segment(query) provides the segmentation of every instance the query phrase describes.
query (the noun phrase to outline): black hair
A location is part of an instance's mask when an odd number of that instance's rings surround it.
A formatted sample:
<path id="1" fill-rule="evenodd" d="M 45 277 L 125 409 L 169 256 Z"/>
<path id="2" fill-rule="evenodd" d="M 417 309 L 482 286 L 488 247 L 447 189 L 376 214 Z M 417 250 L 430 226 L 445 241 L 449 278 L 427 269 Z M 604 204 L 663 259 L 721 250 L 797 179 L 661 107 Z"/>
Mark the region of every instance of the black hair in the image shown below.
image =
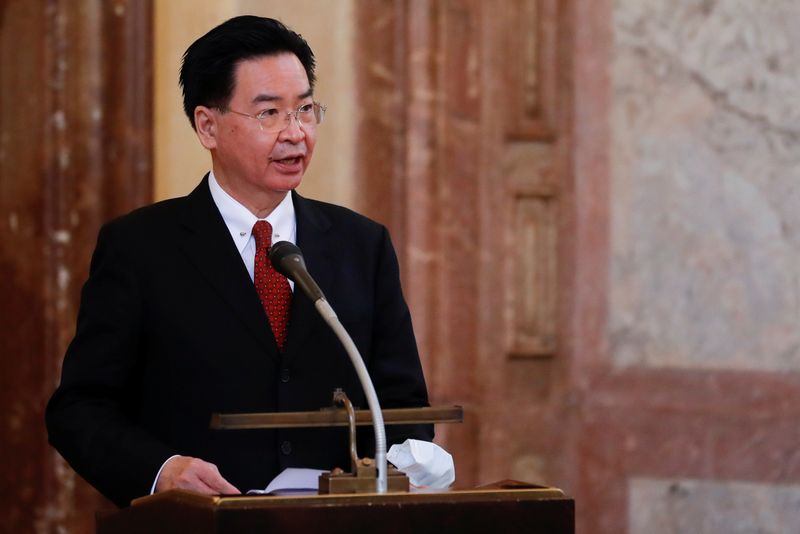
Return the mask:
<path id="1" fill-rule="evenodd" d="M 184 54 L 180 74 L 179 82 L 183 92 L 184 110 L 195 130 L 194 109 L 199 105 L 223 109 L 227 107 L 235 87 L 235 68 L 241 61 L 284 53 L 292 53 L 299 59 L 305 70 L 312 90 L 315 82 L 315 60 L 313 52 L 302 36 L 273 19 L 248 15 L 235 17 L 214 28 L 191 44 Z"/>

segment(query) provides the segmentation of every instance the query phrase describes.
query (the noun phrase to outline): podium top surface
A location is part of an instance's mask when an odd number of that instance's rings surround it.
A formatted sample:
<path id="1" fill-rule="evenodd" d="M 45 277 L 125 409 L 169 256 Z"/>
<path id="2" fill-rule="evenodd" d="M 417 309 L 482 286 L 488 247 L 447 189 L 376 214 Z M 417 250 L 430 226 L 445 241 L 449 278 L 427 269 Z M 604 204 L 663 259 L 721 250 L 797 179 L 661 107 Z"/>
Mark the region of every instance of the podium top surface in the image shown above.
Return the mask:
<path id="1" fill-rule="evenodd" d="M 517 501 L 524 501 L 568 498 L 561 489 L 550 487 L 501 488 L 489 487 L 465 490 L 409 492 L 346 494 L 261 495 L 210 496 L 182 490 L 172 490 L 136 499 L 132 503 L 132 507 L 154 505 L 168 502 L 187 506 L 224 509 L 241 509 L 279 507 L 290 505 L 313 506 L 331 506 L 363 505 L 371 503 L 390 504 L 452 503 L 489 502 L 510 500 Z"/>

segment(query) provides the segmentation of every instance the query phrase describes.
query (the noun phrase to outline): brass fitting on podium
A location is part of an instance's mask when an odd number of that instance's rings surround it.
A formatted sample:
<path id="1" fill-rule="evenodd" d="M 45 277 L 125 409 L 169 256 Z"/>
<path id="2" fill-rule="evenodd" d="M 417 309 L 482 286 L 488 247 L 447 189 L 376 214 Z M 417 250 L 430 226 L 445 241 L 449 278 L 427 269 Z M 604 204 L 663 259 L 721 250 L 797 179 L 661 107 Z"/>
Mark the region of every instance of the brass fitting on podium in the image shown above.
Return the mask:
<path id="1" fill-rule="evenodd" d="M 356 443 L 356 425 L 355 410 L 351 402 L 343 390 L 337 388 L 333 394 L 333 403 L 335 407 L 346 409 L 348 417 L 351 464 L 351 472 L 346 472 L 336 466 L 330 473 L 323 473 L 319 478 L 319 494 L 337 494 L 372 493 L 376 492 L 377 468 L 373 459 L 367 457 L 363 458 L 358 458 Z M 387 471 L 387 492 L 409 492 L 409 480 L 407 476 L 390 465 Z"/>
<path id="2" fill-rule="evenodd" d="M 342 494 L 365 493 L 375 493 L 376 488 L 377 470 L 374 461 L 370 458 L 362 458 L 359 462 L 355 473 L 344 472 L 341 468 L 335 468 L 329 473 L 323 473 L 319 478 L 319 494 Z M 407 476 L 390 465 L 387 474 L 387 492 L 409 492 L 409 480 Z"/>

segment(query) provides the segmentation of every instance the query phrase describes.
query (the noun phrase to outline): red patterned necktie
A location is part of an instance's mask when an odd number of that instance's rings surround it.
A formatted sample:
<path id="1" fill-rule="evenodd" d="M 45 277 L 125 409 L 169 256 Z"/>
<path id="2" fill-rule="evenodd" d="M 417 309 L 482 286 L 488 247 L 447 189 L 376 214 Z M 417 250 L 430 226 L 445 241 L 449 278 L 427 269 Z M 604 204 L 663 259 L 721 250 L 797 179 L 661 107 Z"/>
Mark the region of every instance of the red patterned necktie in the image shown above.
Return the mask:
<path id="1" fill-rule="evenodd" d="M 254 281 L 257 292 L 267 316 L 279 350 L 283 351 L 288 329 L 289 312 L 292 294 L 288 280 L 274 269 L 268 257 L 268 251 L 271 245 L 272 233 L 272 227 L 268 222 L 259 220 L 255 224 L 252 231 L 256 244 L 256 251 L 254 269 Z"/>

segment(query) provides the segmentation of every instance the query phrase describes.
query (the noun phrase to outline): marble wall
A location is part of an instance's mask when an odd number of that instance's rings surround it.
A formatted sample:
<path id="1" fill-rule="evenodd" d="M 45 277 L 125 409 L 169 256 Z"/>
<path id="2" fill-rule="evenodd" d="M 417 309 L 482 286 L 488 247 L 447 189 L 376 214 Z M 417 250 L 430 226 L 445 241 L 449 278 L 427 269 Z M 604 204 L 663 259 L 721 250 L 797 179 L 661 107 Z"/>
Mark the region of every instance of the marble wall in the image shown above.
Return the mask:
<path id="1" fill-rule="evenodd" d="M 627 529 L 633 533 L 797 532 L 799 496 L 794 458 L 800 445 L 794 430 L 797 401 L 800 360 L 800 48 L 800 4 L 794 0 L 751 1 L 745 0 L 615 0 L 612 5 L 610 62 L 610 274 L 608 294 L 608 348 L 612 375 L 630 377 L 625 387 L 642 406 L 652 401 L 654 408 L 631 411 L 653 422 L 640 429 L 638 440 L 665 429 L 646 446 L 656 452 L 678 442 L 674 463 L 657 454 L 626 472 Z M 635 457 L 630 452 L 618 452 L 614 459 Z"/>
<path id="2" fill-rule="evenodd" d="M 613 6 L 612 119 L 612 192 L 610 334 L 612 360 L 616 366 L 634 366 L 777 371 L 800 370 L 800 156 L 800 4 L 794 0 L 755 2 L 747 0 L 617 0 Z"/>
<path id="3" fill-rule="evenodd" d="M 634 534 L 667 534 L 680 533 L 709 534 L 716 533 L 737 534 L 790 532 L 800 524 L 800 485 L 775 485 L 738 482 L 730 483 L 695 480 L 653 479 L 643 478 L 632 480 L 629 485 L 629 533 Z M 752 513 L 755 507 L 758 513 Z"/>

